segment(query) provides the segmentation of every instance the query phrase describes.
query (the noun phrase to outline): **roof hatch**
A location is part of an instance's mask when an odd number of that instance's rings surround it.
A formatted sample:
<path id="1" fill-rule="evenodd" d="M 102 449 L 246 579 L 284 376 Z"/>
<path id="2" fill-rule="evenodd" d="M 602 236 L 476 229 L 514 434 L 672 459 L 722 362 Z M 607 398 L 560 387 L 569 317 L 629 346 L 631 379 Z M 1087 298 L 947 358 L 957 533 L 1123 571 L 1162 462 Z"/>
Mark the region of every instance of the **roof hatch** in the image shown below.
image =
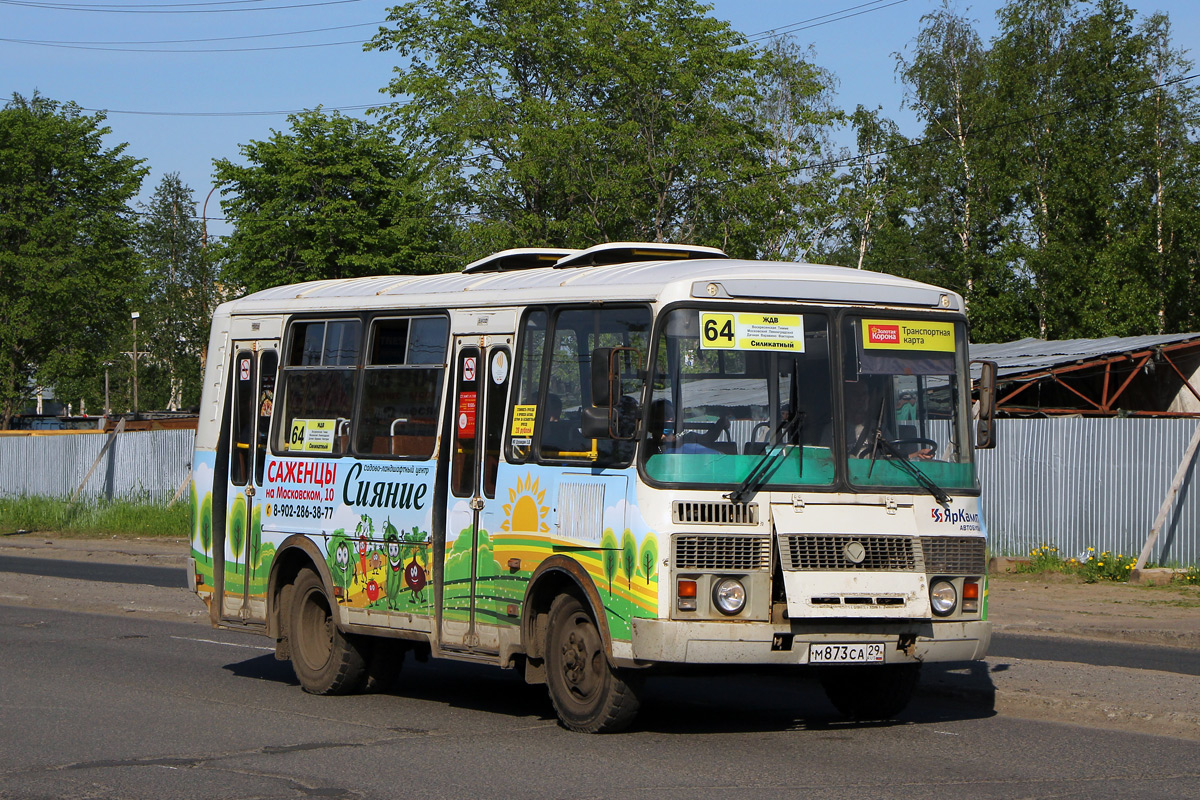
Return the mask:
<path id="1" fill-rule="evenodd" d="M 582 251 L 575 251 L 557 261 L 554 268 L 567 268 L 621 264 L 644 261 L 659 261 L 682 260 L 699 258 L 716 259 L 725 259 L 729 257 L 722 251 L 715 248 L 692 245 L 678 245 L 666 243 L 613 242 L 597 245 Z"/>
<path id="2" fill-rule="evenodd" d="M 473 274 L 522 270 L 553 266 L 562 259 L 584 251 L 562 248 L 516 248 L 497 252 L 471 263 L 463 269 L 463 273 Z"/>

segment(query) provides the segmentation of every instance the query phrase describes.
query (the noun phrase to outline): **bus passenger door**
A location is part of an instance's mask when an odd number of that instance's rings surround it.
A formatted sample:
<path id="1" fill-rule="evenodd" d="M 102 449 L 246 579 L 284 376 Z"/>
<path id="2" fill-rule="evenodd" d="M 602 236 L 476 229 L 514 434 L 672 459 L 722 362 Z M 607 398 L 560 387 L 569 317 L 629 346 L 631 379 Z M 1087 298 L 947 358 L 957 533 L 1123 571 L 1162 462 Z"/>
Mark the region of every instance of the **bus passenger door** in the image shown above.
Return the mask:
<path id="1" fill-rule="evenodd" d="M 273 405 L 278 362 L 277 341 L 235 342 L 231 376 L 228 482 L 226 496 L 228 505 L 222 541 L 214 546 L 214 553 L 221 553 L 224 564 L 213 571 L 222 578 L 216 581 L 222 619 L 234 622 L 266 622 L 266 564 L 261 564 L 261 494 L 267 450 L 268 430 Z"/>
<path id="2" fill-rule="evenodd" d="M 489 520 L 499 519 L 501 505 L 495 491 L 512 354 L 507 341 L 491 346 L 476 336 L 456 338 L 452 403 L 453 419 L 450 432 L 450 482 L 446 520 L 446 541 L 441 572 L 440 643 L 445 649 L 499 652 L 498 615 L 494 590 L 498 569 L 492 555 Z"/>

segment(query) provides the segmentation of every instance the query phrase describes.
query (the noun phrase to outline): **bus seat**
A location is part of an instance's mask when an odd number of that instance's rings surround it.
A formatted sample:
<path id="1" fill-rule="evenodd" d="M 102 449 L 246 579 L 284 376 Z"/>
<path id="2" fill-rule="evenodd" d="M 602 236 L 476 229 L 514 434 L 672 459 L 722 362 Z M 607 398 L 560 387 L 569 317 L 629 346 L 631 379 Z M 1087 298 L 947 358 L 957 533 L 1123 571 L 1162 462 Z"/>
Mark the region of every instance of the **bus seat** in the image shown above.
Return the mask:
<path id="1" fill-rule="evenodd" d="M 747 455 L 760 455 L 764 453 L 768 445 L 768 442 L 762 441 L 747 441 L 744 446 L 743 453 Z"/>
<path id="2" fill-rule="evenodd" d="M 708 444 L 704 445 L 724 454 L 735 455 L 738 453 L 737 443 L 730 441 L 718 441 L 706 443 Z"/>

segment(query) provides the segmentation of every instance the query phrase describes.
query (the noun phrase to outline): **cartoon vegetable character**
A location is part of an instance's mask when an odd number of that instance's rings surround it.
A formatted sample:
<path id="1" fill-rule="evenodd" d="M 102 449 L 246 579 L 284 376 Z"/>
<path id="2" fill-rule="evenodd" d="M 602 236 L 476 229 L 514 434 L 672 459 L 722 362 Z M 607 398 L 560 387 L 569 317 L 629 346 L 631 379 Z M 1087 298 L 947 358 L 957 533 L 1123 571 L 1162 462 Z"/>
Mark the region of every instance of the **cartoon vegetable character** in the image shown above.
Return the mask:
<path id="1" fill-rule="evenodd" d="M 379 597 L 381 592 L 378 584 L 373 578 L 366 583 L 366 591 L 369 601 L 373 604 Z"/>
<path id="2" fill-rule="evenodd" d="M 385 588 L 387 599 L 387 607 L 394 609 L 399 609 L 398 598 L 403 586 L 403 573 L 400 537 L 397 529 L 389 521 L 385 522 L 384 529 L 388 566 L 386 570 Z"/>
<path id="3" fill-rule="evenodd" d="M 427 583 L 425 569 L 416 561 L 415 554 L 412 560 L 405 569 L 404 574 L 404 580 L 406 584 L 411 590 L 410 603 L 425 602 L 424 598 L 420 594 Z"/>
<path id="4" fill-rule="evenodd" d="M 347 594 L 352 580 L 352 570 L 350 562 L 350 544 L 344 530 L 339 528 L 335 530 L 327 545 L 327 561 L 334 585 L 342 589 L 343 595 Z"/>

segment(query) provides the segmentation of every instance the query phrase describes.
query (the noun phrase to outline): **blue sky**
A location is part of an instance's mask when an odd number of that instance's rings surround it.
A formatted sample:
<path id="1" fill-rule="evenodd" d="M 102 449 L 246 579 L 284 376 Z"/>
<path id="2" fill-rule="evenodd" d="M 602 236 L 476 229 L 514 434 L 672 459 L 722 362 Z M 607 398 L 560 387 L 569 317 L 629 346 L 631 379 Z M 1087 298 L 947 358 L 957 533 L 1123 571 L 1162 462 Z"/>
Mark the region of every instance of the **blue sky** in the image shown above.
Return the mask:
<path id="1" fill-rule="evenodd" d="M 238 145 L 287 127 L 286 114 L 261 114 L 314 107 L 343 108 L 376 104 L 385 98 L 377 91 L 387 83 L 397 56 L 360 50 L 394 3 L 383 0 L 225 0 L 201 4 L 195 0 L 61 0 L 0 0 L 0 93 L 30 95 L 35 90 L 57 101 L 71 100 L 88 109 L 108 109 L 109 143 L 129 142 L 128 154 L 145 159 L 151 170 L 141 196 L 147 199 L 165 172 L 178 172 L 193 191 L 199 207 L 212 187 L 212 159 L 238 157 Z M 881 106 L 911 136 L 918 132 L 911 116 L 902 110 L 903 88 L 896 80 L 893 54 L 911 46 L 923 15 L 941 6 L 941 0 L 714 0 L 712 14 L 752 37 L 770 30 L 790 28 L 797 41 L 814 49 L 814 61 L 832 72 L 839 82 L 838 101 L 845 108 Z M 1195 59 L 1200 31 L 1200 2 L 1193 0 L 1126 1 L 1142 16 L 1157 10 L 1168 13 L 1173 23 L 1174 44 Z M 995 13 L 1001 1 L 958 3 L 957 9 L 978 21 L 977 28 L 986 40 L 995 32 Z M 219 217 L 218 192 L 208 204 L 208 217 Z M 203 39 L 215 41 L 145 45 L 96 43 L 172 42 Z M 227 227 L 218 222 L 209 225 L 210 234 L 225 233 Z M 344 42 L 333 46 L 299 47 L 295 45 Z M 320 30 L 310 34 L 282 36 L 276 34 Z M 218 52 L 176 52 L 201 48 Z M 122 52 L 137 49 L 160 52 Z"/>

